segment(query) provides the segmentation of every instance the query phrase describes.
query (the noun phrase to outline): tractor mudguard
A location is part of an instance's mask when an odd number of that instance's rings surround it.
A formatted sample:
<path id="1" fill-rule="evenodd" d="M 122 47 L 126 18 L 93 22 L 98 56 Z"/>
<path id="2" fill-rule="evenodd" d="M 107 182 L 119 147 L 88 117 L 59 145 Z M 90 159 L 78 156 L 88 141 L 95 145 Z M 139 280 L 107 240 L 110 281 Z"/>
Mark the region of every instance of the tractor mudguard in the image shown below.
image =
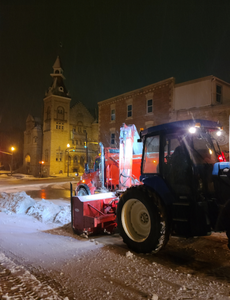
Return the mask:
<path id="1" fill-rule="evenodd" d="M 157 193 L 160 197 L 166 206 L 169 205 L 171 205 L 174 201 L 175 203 L 175 197 L 174 197 L 172 192 L 167 185 L 165 181 L 162 177 L 158 175 L 154 175 L 146 177 L 142 175 L 140 179 L 146 186 L 157 192 Z"/>
<path id="2" fill-rule="evenodd" d="M 88 195 L 91 195 L 91 193 L 90 189 L 87 184 L 82 184 L 84 183 L 80 184 L 79 187 L 78 185 L 76 191 L 78 192 L 80 188 L 83 188 L 87 191 Z"/>

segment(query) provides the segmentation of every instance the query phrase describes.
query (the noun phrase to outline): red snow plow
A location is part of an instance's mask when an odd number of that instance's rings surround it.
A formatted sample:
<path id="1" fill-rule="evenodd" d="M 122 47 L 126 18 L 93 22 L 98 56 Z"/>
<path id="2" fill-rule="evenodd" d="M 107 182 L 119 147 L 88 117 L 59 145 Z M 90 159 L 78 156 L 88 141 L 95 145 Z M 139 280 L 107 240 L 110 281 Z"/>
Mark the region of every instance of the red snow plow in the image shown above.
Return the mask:
<path id="1" fill-rule="evenodd" d="M 101 230 L 112 232 L 117 225 L 116 220 L 116 209 L 120 194 L 128 187 L 140 184 L 139 180 L 141 163 L 142 143 L 138 143 L 139 136 L 134 125 L 126 126 L 124 123 L 120 131 L 120 149 L 110 148 L 104 148 L 100 142 L 101 154 L 95 159 L 94 169 L 88 171 L 83 174 L 82 179 L 78 184 L 75 192 L 76 196 L 71 196 L 72 202 L 72 227 L 76 233 L 87 233 L 98 232 Z"/>

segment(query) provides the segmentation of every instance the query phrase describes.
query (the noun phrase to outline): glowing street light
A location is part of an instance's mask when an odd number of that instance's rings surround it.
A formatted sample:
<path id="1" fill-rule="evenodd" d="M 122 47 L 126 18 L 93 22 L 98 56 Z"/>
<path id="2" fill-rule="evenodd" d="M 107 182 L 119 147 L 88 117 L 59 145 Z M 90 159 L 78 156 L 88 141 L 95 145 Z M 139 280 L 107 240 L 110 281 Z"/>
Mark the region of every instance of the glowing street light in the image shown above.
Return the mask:
<path id="1" fill-rule="evenodd" d="M 13 162 L 13 152 L 15 151 L 15 147 L 12 146 L 10 149 L 12 153 L 11 164 L 11 176 L 12 176 Z"/>
<path id="2" fill-rule="evenodd" d="M 44 165 L 44 161 L 39 161 L 40 167 L 40 176 L 43 177 L 42 170 L 42 166 Z"/>

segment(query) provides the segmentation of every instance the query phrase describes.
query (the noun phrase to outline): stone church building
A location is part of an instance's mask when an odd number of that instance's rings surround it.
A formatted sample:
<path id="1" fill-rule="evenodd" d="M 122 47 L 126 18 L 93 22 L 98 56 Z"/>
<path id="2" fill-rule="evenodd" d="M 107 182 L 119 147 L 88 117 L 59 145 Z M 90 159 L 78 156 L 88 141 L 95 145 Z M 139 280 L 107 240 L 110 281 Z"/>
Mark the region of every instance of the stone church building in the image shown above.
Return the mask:
<path id="1" fill-rule="evenodd" d="M 64 82 L 65 78 L 63 74 L 63 68 L 59 57 L 58 56 L 53 66 L 52 83 L 47 91 L 43 100 L 43 121 L 30 115 L 26 119 L 26 129 L 24 133 L 24 168 L 27 173 L 37 176 L 51 176 L 56 174 L 65 173 L 68 175 L 72 173 L 82 173 L 84 170 L 84 165 L 87 160 L 91 168 L 95 157 L 98 153 L 98 124 L 95 118 L 81 102 L 77 102 L 75 105 L 71 106 L 71 98 L 65 86 Z"/>

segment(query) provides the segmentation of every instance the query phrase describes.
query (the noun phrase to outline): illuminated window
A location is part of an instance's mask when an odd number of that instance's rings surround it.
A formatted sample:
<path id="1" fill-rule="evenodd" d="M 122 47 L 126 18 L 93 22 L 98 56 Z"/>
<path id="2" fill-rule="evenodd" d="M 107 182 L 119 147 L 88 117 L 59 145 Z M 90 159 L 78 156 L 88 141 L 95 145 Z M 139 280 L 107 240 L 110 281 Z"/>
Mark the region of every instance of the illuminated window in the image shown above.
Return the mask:
<path id="1" fill-rule="evenodd" d="M 132 104 L 129 104 L 127 107 L 127 117 L 132 117 Z"/>
<path id="2" fill-rule="evenodd" d="M 222 97 L 222 86 L 218 85 L 216 85 L 216 102 L 221 103 Z"/>
<path id="3" fill-rule="evenodd" d="M 150 99 L 148 100 L 147 101 L 147 113 L 152 113 L 153 111 L 153 101 L 154 100 Z"/>
<path id="4" fill-rule="evenodd" d="M 143 160 L 143 164 L 142 169 L 143 173 L 159 173 L 159 153 L 160 141 L 159 136 L 150 136 L 152 137 L 147 137 L 145 142 L 145 146 Z"/>
<path id="5" fill-rule="evenodd" d="M 58 122 L 56 122 L 56 129 L 60 129 L 64 130 L 64 123 Z"/>
<path id="6" fill-rule="evenodd" d="M 57 151 L 56 154 L 56 161 L 62 161 L 62 154 L 63 156 L 62 151 L 60 152 L 61 151 Z"/>
<path id="7" fill-rule="evenodd" d="M 113 146 L 115 145 L 115 133 L 111 133 L 110 143 L 112 147 Z"/>
<path id="8" fill-rule="evenodd" d="M 112 109 L 111 112 L 111 121 L 115 121 L 115 109 Z"/>
<path id="9" fill-rule="evenodd" d="M 30 163 L 30 155 L 27 154 L 25 158 L 25 161 L 28 166 Z"/>

